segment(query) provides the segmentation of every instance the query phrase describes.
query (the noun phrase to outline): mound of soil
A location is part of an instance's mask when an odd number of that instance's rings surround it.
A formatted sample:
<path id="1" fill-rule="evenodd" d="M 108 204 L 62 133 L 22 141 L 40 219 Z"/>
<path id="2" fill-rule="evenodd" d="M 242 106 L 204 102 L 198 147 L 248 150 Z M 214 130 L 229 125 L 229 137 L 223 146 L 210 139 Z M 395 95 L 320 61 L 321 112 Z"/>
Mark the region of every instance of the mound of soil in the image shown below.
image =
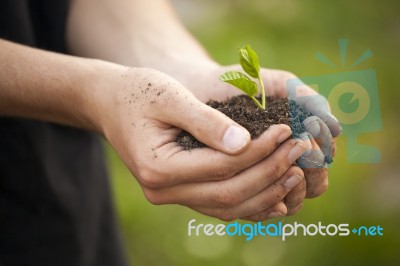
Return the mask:
<path id="1" fill-rule="evenodd" d="M 250 133 L 253 140 L 259 136 L 271 126 L 275 124 L 286 124 L 292 128 L 294 138 L 298 137 L 301 133 L 305 131 L 304 127 L 301 123 L 311 114 L 306 111 L 295 102 L 287 99 L 276 99 L 268 97 L 267 100 L 267 108 L 264 110 L 258 108 L 250 98 L 244 95 L 239 95 L 222 102 L 212 101 L 207 102 L 207 105 L 223 113 L 251 132 Z M 206 145 L 200 142 L 189 133 L 183 130 L 178 136 L 177 139 L 178 144 L 186 150 L 197 148 L 205 147 Z"/>

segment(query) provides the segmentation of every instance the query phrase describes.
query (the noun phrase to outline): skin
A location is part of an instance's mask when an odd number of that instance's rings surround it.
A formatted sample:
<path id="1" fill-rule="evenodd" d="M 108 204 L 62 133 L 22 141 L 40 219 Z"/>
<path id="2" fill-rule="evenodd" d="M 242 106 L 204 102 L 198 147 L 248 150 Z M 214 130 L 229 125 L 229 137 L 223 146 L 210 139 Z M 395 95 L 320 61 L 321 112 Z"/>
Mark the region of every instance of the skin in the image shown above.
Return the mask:
<path id="1" fill-rule="evenodd" d="M 255 221 L 296 213 L 301 207 L 306 194 L 310 197 L 318 196 L 327 189 L 327 169 L 312 167 L 306 171 L 291 165 L 301 156 L 306 159 L 311 149 L 321 156 L 320 146 L 331 145 L 332 136 L 317 141 L 307 138 L 296 140 L 290 139 L 291 129 L 284 125 L 276 125 L 255 140 L 250 141 L 249 133 L 233 121 L 203 103 L 210 99 L 220 100 L 238 94 L 236 90 L 217 80 L 220 74 L 237 66 L 222 66 L 213 61 L 177 20 L 169 2 L 162 0 L 157 5 L 145 0 L 122 0 L 114 1 L 74 0 L 69 15 L 67 31 L 68 45 L 73 57 L 30 48 L 0 40 L 0 115 L 31 118 L 60 123 L 98 132 L 107 139 L 139 182 L 147 199 L 154 204 L 179 204 L 193 209 L 201 213 L 228 221 L 239 218 Z M 268 95 L 285 96 L 284 87 L 287 79 L 293 77 L 292 73 L 276 70 L 262 70 Z M 211 148 L 185 151 L 176 144 L 175 140 L 181 129 L 186 130 Z M 311 89 L 307 88 L 298 93 L 317 95 Z M 325 113 L 320 113 L 318 119 L 323 119 Z M 231 132 L 236 132 L 233 143 Z M 80 56 L 99 59 L 85 59 Z"/>

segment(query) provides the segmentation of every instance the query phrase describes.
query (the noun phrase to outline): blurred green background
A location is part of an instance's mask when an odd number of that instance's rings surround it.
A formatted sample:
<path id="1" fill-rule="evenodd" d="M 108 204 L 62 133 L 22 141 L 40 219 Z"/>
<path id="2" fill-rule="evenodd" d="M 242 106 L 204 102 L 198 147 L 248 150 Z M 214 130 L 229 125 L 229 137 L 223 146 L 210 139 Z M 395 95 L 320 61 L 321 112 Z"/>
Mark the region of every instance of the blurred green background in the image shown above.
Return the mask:
<path id="1" fill-rule="evenodd" d="M 184 23 L 219 63 L 228 64 L 237 63 L 236 49 L 249 42 L 259 53 L 263 67 L 285 69 L 301 76 L 311 76 L 348 71 L 351 69 L 341 67 L 338 40 L 342 38 L 348 39 L 347 63 L 353 63 L 366 49 L 371 49 L 374 56 L 351 70 L 375 69 L 377 75 L 383 130 L 379 132 L 360 135 L 360 142 L 375 146 L 381 150 L 381 161 L 377 164 L 349 164 L 346 159 L 346 137 L 341 137 L 337 140 L 338 152 L 333 166 L 330 170 L 330 187 L 322 197 L 306 201 L 302 210 L 293 217 L 273 220 L 269 222 L 305 223 L 348 223 L 352 226 L 379 225 L 384 228 L 384 237 L 338 237 L 292 237 L 283 243 L 279 238 L 257 237 L 247 242 L 243 237 L 187 237 L 187 222 L 194 217 L 198 222 L 218 224 L 219 220 L 206 217 L 180 206 L 153 206 L 146 201 L 139 186 L 112 149 L 106 146 L 119 218 L 127 251 L 133 265 L 340 265 L 400 265 L 400 170 L 399 157 L 400 139 L 399 106 L 400 90 L 398 81 L 400 56 L 400 1 L 364 1 L 272 0 L 220 1 L 204 0 L 175 0 L 175 4 Z M 339 67 L 332 68 L 316 60 L 315 55 L 318 50 L 324 53 Z"/>

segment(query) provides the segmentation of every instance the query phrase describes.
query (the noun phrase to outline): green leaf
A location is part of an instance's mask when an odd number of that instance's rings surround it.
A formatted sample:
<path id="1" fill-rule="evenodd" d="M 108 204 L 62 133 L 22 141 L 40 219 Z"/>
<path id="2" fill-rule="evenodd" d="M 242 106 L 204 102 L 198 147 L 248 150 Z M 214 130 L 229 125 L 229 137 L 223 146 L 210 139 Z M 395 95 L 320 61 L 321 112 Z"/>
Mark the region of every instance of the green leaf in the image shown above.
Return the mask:
<path id="1" fill-rule="evenodd" d="M 254 78 L 259 78 L 260 68 L 258 55 L 256 53 L 250 46 L 251 45 L 247 45 L 242 48 L 239 49 L 240 59 L 240 63 L 244 71 L 249 75 Z"/>
<path id="2" fill-rule="evenodd" d="M 251 97 L 258 93 L 257 84 L 253 81 L 246 75 L 240 72 L 234 71 L 229 71 L 231 72 L 227 72 L 220 76 L 220 80 L 228 83 L 235 86 Z"/>

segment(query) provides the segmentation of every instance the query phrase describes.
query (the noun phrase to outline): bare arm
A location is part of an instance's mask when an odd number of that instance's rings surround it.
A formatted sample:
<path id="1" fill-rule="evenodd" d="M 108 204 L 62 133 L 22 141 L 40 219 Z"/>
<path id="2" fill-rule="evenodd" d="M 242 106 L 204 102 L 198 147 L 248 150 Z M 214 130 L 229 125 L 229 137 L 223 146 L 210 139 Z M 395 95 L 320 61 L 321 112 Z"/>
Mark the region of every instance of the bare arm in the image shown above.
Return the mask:
<path id="1" fill-rule="evenodd" d="M 204 102 L 210 99 L 223 100 L 239 92 L 226 84 L 218 82 L 218 76 L 228 70 L 237 69 L 238 65 L 223 67 L 210 58 L 202 47 L 184 27 L 177 18 L 169 0 L 73 0 L 70 12 L 67 31 L 68 43 L 72 52 L 77 55 L 103 59 L 125 65 L 152 68 L 159 70 L 175 78 L 194 94 L 198 99 Z M 262 70 L 267 95 L 278 97 L 287 96 L 286 83 L 288 79 L 295 78 L 293 74 L 286 71 L 267 69 Z M 313 103 L 300 103 L 309 111 L 320 118 L 326 123 L 334 137 L 338 136 L 341 131 L 340 123 L 329 113 L 326 102 L 321 96 L 312 97 Z M 296 92 L 296 96 L 309 95 L 318 95 L 315 91 L 305 85 Z M 326 139 L 323 145 L 331 145 L 331 139 Z"/>
<path id="2" fill-rule="evenodd" d="M 239 93 L 234 88 L 218 81 L 218 76 L 227 70 L 238 69 L 238 65 L 225 67 L 218 64 L 210 58 L 201 46 L 186 30 L 177 18 L 169 0 L 74 0 L 70 13 L 68 28 L 68 38 L 69 46 L 73 53 L 78 55 L 105 59 L 126 65 L 151 67 L 167 73 L 179 81 L 199 99 L 204 102 L 210 99 L 222 100 Z M 316 132 L 313 137 L 320 141 L 313 147 L 316 151 L 308 161 L 317 161 L 324 165 L 324 155 L 319 147 L 330 147 L 333 143 L 331 134 L 336 137 L 340 132 L 340 126 L 336 119 L 330 115 L 324 98 L 320 96 L 307 97 L 316 101 L 304 104 L 315 115 L 314 119 L 319 122 L 310 124 L 307 128 L 310 132 Z M 263 76 L 268 95 L 280 97 L 286 96 L 286 80 L 296 77 L 289 72 L 277 70 L 263 69 Z M 308 196 L 312 197 L 319 195 L 324 192 L 327 186 L 327 169 L 307 169 L 308 191 Z M 320 124 L 325 128 L 325 122 L 331 131 L 326 134 L 320 134 L 320 130 L 309 129 L 310 125 Z M 318 95 L 315 91 L 305 86 L 298 91 L 297 95 Z M 333 149 L 323 149 L 329 151 Z"/>
<path id="3" fill-rule="evenodd" d="M 97 130 L 93 117 L 94 110 L 87 104 L 94 93 L 92 83 L 94 74 L 104 68 L 118 68 L 116 65 L 95 60 L 86 59 L 63 55 L 32 48 L 6 41 L 0 39 L 0 116 L 16 116 L 56 122 L 93 130 Z"/>
<path id="4" fill-rule="evenodd" d="M 262 220 L 278 215 L 284 215 L 289 211 L 282 202 L 285 195 L 299 183 L 304 183 L 303 171 L 291 164 L 308 148 L 305 143 L 292 140 L 285 142 L 277 148 L 277 141 L 282 142 L 292 133 L 287 126 L 277 126 L 268 131 L 256 141 L 250 142 L 248 132 L 222 114 L 203 104 L 199 101 L 179 83 L 165 74 L 150 69 L 130 68 L 98 60 L 77 58 L 39 50 L 9 42 L 0 40 L 0 116 L 16 116 L 37 119 L 70 125 L 96 131 L 103 135 L 114 147 L 140 183 L 147 198 L 155 204 L 176 203 L 187 206 L 205 214 L 229 220 L 241 217 L 252 220 Z M 190 152 L 182 150 L 175 142 L 180 127 L 188 131 L 198 139 L 215 149 L 200 149 Z M 300 204 L 305 192 L 304 188 L 299 192 L 303 195 L 293 202 Z M 272 169 L 266 173 L 259 169 Z M 245 186 L 247 191 L 238 194 Z"/>
<path id="5" fill-rule="evenodd" d="M 103 59 L 129 66 L 146 67 L 157 69 L 172 76 L 187 86 L 187 78 L 202 69 L 210 70 L 217 67 L 216 63 L 210 58 L 202 47 L 186 30 L 177 18 L 169 0 L 79 0 L 75 0 L 72 5 L 68 25 L 68 40 L 69 46 L 73 53 L 77 55 Z M 187 73 L 192 70 L 194 73 Z"/>

